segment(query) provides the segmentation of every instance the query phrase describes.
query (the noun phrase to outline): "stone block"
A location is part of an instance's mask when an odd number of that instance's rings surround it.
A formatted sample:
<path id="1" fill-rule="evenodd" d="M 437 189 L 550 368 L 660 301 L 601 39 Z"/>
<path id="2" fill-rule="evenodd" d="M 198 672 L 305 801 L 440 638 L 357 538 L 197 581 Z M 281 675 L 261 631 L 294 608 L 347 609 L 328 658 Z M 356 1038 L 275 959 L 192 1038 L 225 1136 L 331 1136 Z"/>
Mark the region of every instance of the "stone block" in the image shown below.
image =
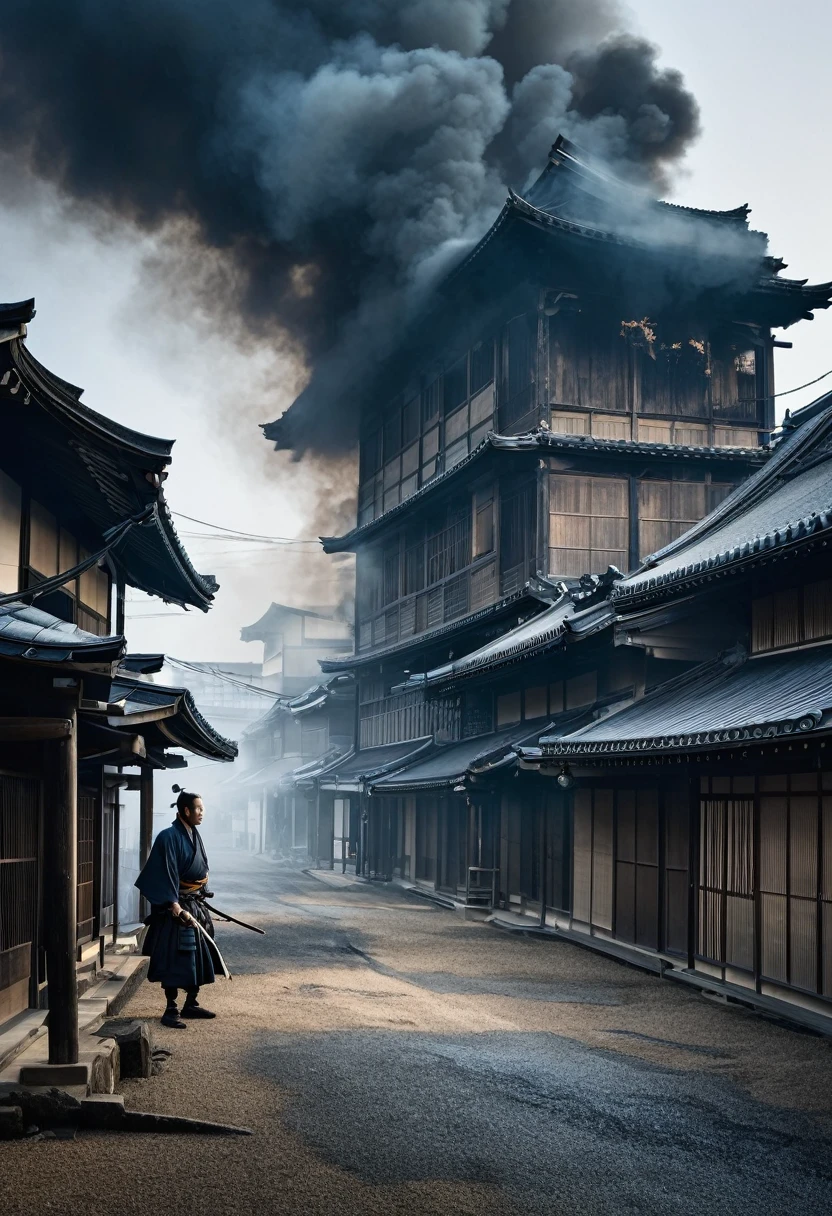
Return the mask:
<path id="1" fill-rule="evenodd" d="M 81 1054 L 81 1060 L 89 1062 L 90 1073 L 88 1090 L 90 1094 L 111 1094 L 116 1090 L 120 1077 L 120 1065 L 119 1050 L 115 1040 L 109 1038 L 96 1041 L 100 1044 L 95 1050 L 84 1050 Z"/>
<path id="2" fill-rule="evenodd" d="M 21 1085 L 29 1087 L 62 1087 L 89 1084 L 90 1068 L 88 1063 L 53 1065 L 45 1063 L 39 1063 L 21 1066 L 19 1078 Z"/>
<path id="3" fill-rule="evenodd" d="M 115 1039 L 118 1049 L 120 1077 L 136 1077 L 147 1078 L 151 1076 L 153 1071 L 153 1056 L 154 1048 L 152 1031 L 148 1023 L 134 1019 L 110 1019 L 101 1026 L 97 1032 L 99 1036 Z"/>
<path id="4" fill-rule="evenodd" d="M 98 1094 L 81 1100 L 81 1122 L 84 1126 L 99 1129 L 117 1129 L 122 1125 L 125 1112 L 123 1095 L 117 1094 Z"/>
<path id="5" fill-rule="evenodd" d="M 58 1088 L 25 1088 L 18 1084 L 2 1084 L 0 1088 L 0 1109 L 17 1106 L 22 1110 L 25 1126 L 33 1124 L 42 1127 L 62 1126 L 76 1122 L 80 1116 L 81 1104 L 78 1098 Z"/>
<path id="6" fill-rule="evenodd" d="M 0 1111 L 0 1141 L 4 1140 L 21 1139 L 24 1135 L 23 1112 L 21 1106 L 1 1106 Z"/>

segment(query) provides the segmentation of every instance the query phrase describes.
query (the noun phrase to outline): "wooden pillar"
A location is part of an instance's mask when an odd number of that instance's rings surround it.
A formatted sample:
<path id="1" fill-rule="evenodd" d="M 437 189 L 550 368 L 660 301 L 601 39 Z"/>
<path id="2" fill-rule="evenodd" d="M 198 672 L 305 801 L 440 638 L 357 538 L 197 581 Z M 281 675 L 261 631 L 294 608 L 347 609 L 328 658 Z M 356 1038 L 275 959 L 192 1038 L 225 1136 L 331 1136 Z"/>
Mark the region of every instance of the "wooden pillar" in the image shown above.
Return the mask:
<path id="1" fill-rule="evenodd" d="M 153 787 L 153 768 L 142 768 L 140 778 L 140 867 L 143 868 L 149 857 L 152 845 L 154 792 Z M 144 916 L 150 911 L 146 900 L 142 895 L 141 906 Z"/>
<path id="2" fill-rule="evenodd" d="M 44 899 L 45 903 L 44 930 L 49 1005 L 48 1028 L 49 1062 L 54 1065 L 78 1063 L 78 1024 L 76 960 L 77 912 L 77 718 L 74 706 L 66 709 L 70 733 L 47 744 L 48 772 L 43 861 Z"/>
<path id="3" fill-rule="evenodd" d="M 356 873 L 369 878 L 369 809 L 367 793 L 362 789 L 360 793 L 360 821 L 359 844 L 357 854 Z"/>
<path id="4" fill-rule="evenodd" d="M 547 856 L 549 841 L 549 811 L 548 798 L 540 791 L 536 791 L 537 812 L 540 818 L 539 828 L 540 832 L 540 866 L 539 875 L 540 915 L 539 923 L 541 927 L 545 927 L 546 921 L 546 910 L 549 893 L 547 886 L 548 869 Z"/>
<path id="5" fill-rule="evenodd" d="M 93 936 L 101 938 L 104 929 L 103 914 L 103 897 L 105 868 L 109 863 L 109 859 L 104 856 L 104 819 L 105 809 L 103 775 L 103 765 L 101 765 L 97 774 L 95 796 L 94 846 L 93 861 Z"/>
<path id="6" fill-rule="evenodd" d="M 112 858 L 113 874 L 113 917 L 112 938 L 114 944 L 117 940 L 119 933 L 119 904 L 120 892 L 119 887 L 120 833 L 121 789 L 119 786 L 116 790 L 116 796 L 113 811 L 113 854 Z"/>

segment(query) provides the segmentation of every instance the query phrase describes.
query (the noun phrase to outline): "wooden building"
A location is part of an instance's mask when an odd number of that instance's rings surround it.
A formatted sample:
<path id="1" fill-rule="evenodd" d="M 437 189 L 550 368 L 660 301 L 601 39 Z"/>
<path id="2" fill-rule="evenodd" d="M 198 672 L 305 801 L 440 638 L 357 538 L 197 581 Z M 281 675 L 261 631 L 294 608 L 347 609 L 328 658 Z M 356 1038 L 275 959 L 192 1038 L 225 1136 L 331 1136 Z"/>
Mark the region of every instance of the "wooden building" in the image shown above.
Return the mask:
<path id="1" fill-rule="evenodd" d="M 162 667 L 162 656 L 127 655 L 124 634 L 124 587 L 134 586 L 172 602 L 207 610 L 218 588 L 214 579 L 196 573 L 179 541 L 162 490 L 173 445 L 115 423 L 80 403 L 81 391 L 55 376 L 35 360 L 25 345 L 26 328 L 34 314 L 34 301 L 0 306 L 0 401 L 3 441 L 0 445 L 0 1022 L 31 1006 L 48 1007 L 49 1051 L 53 1064 L 77 1061 L 77 993 L 100 957 L 106 938 L 117 932 L 118 789 L 129 783 L 141 788 L 143 853 L 150 849 L 153 770 L 187 763 L 176 747 L 218 760 L 231 760 L 237 751 L 202 718 L 187 690 L 156 685 L 143 678 Z"/>
<path id="2" fill-rule="evenodd" d="M 611 590 L 615 649 L 655 657 L 684 655 L 689 669 L 633 703 L 567 734 L 544 735 L 535 749 L 520 749 L 525 764 L 562 786 L 573 824 L 572 905 L 551 923 L 581 934 L 602 948 L 625 949 L 678 979 L 824 1027 L 832 1015 L 832 679 L 832 393 L 790 419 L 770 461 L 706 519 Z M 713 622 L 733 632 L 733 645 L 713 656 Z"/>
<path id="3" fill-rule="evenodd" d="M 504 635 L 535 629 L 597 576 L 631 570 L 715 509 L 745 478 L 766 464 L 774 422 L 773 331 L 828 305 L 832 288 L 784 279 L 782 262 L 767 256 L 764 236 L 749 229 L 747 208 L 717 213 L 644 202 L 559 140 L 542 175 L 524 199 L 513 193 L 489 232 L 443 284 L 372 383 L 362 386 L 358 522 L 352 532 L 323 542 L 328 553 L 356 552 L 356 651 L 321 664 L 326 672 L 354 672 L 357 698 L 355 752 L 326 776 L 361 806 L 360 871 L 388 878 L 408 865 L 459 893 L 472 885 L 454 859 L 464 855 L 459 765 L 500 754 L 513 723 L 531 729 L 616 695 L 616 679 L 650 688 L 655 670 L 607 671 L 589 638 L 543 674 L 515 664 L 498 679 L 431 681 L 430 696 L 414 673 L 436 672 L 499 644 Z M 424 769 L 420 790 L 404 788 L 407 747 Z M 509 838 L 537 839 L 518 809 L 506 830 Z M 442 796 L 432 785 L 437 761 L 420 753 L 426 741 L 442 753 Z M 435 803 L 436 826 L 418 830 L 420 799 Z M 280 446 L 283 420 L 265 429 Z M 469 818 L 468 839 L 480 832 Z"/>
<path id="4" fill-rule="evenodd" d="M 263 656 L 261 672 L 264 686 L 279 694 L 297 696 L 305 692 L 320 676 L 320 659 L 336 654 L 349 652 L 352 645 L 352 629 L 349 623 L 330 608 L 301 608 L 273 603 L 258 621 L 241 629 L 241 640 L 245 642 L 263 642 Z"/>
<path id="5" fill-rule="evenodd" d="M 233 800 L 238 823 L 246 824 L 235 832 L 235 846 L 268 853 L 283 860 L 298 864 L 332 862 L 333 851 L 331 809 L 324 800 L 320 822 L 317 788 L 309 784 L 313 776 L 351 749 L 354 721 L 354 686 L 351 677 L 338 674 L 294 697 L 278 697 L 272 706 L 244 732 L 241 749 L 241 772 L 233 774 L 226 798 Z"/>

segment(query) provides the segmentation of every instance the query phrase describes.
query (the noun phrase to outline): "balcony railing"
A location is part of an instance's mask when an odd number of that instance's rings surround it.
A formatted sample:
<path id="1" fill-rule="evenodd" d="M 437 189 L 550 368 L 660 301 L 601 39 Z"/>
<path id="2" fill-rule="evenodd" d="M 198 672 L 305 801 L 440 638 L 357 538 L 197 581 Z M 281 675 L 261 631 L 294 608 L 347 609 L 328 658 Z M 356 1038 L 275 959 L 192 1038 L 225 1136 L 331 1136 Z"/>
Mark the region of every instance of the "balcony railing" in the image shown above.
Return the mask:
<path id="1" fill-rule="evenodd" d="M 496 602 L 502 593 L 497 574 L 497 563 L 495 555 L 491 554 L 427 590 L 408 596 L 359 623 L 358 634 L 358 648 L 360 652 L 394 644 L 456 620 Z M 518 583 L 518 590 L 522 583 L 522 578 Z"/>

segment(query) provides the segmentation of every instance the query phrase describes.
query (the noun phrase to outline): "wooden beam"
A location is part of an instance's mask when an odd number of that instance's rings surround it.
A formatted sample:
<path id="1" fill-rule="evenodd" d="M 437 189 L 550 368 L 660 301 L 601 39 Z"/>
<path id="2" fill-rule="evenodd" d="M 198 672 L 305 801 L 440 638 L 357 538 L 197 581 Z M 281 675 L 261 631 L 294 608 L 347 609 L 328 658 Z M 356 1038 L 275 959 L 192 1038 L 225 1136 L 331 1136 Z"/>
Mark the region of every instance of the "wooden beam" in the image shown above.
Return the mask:
<path id="1" fill-rule="evenodd" d="M 142 769 L 140 777 L 140 855 L 139 859 L 140 867 L 144 867 L 150 854 L 152 844 L 154 792 L 152 769 Z M 147 902 L 142 895 L 142 906 L 144 909 Z M 150 911 L 148 906 L 145 911 Z"/>
<path id="2" fill-rule="evenodd" d="M 72 734 L 73 726 L 71 720 L 66 718 L 22 717 L 0 717 L 0 742 L 32 742 L 67 738 Z"/>
<path id="3" fill-rule="evenodd" d="M 113 853 L 112 857 L 113 873 L 113 915 L 112 942 L 116 943 L 119 933 L 119 904 L 120 892 L 119 885 L 120 837 L 120 816 L 121 806 L 118 788 L 115 792 L 115 798 L 113 814 Z"/>
<path id="4" fill-rule="evenodd" d="M 74 706 L 68 721 L 70 728 L 68 736 L 55 739 L 47 749 L 47 776 L 44 823 L 43 869 L 44 904 L 44 931 L 49 1005 L 48 1028 L 49 1062 L 53 1064 L 73 1064 L 78 1062 L 78 996 L 75 964 L 77 928 L 77 720 Z"/>

